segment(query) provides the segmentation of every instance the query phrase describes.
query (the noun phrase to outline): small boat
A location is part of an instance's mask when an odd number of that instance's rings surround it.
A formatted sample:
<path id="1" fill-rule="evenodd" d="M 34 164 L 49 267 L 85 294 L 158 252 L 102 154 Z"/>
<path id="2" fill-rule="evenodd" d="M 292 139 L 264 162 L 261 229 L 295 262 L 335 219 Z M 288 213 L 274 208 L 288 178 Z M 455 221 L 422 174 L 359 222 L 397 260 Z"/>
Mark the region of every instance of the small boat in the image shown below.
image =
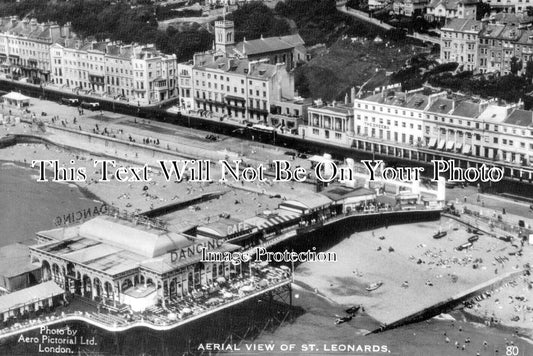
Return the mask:
<path id="1" fill-rule="evenodd" d="M 344 311 L 346 311 L 346 313 L 350 314 L 354 314 L 358 312 L 361 306 L 359 305 L 355 306 L 352 306 Z"/>
<path id="2" fill-rule="evenodd" d="M 347 322 L 351 320 L 352 320 L 352 316 L 345 316 L 343 317 L 338 317 L 335 321 L 335 323 L 336 325 Z"/>
<path id="3" fill-rule="evenodd" d="M 439 239 L 447 235 L 447 232 L 445 231 L 440 231 L 433 235 L 434 240 L 435 239 Z"/>
<path id="4" fill-rule="evenodd" d="M 468 238 L 468 242 L 471 242 L 472 243 L 478 240 L 479 238 L 479 236 L 477 235 L 473 235 Z"/>
<path id="5" fill-rule="evenodd" d="M 377 289 L 383 285 L 383 282 L 381 281 L 377 281 L 379 282 L 373 283 L 371 284 L 366 287 L 367 292 L 368 291 L 372 291 Z"/>

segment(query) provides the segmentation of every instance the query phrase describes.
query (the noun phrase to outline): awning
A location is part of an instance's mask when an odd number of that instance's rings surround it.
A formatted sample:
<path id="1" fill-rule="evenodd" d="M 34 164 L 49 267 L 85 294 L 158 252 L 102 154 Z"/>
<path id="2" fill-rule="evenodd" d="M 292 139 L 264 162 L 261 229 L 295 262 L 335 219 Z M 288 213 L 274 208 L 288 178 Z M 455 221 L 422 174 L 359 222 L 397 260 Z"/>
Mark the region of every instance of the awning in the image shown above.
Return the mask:
<path id="1" fill-rule="evenodd" d="M 245 98 L 231 95 L 227 95 L 226 94 L 225 99 L 229 99 L 234 100 L 241 101 L 245 102 L 246 100 Z"/>
<path id="2" fill-rule="evenodd" d="M 428 147 L 430 148 L 434 148 L 436 146 L 437 142 L 437 138 L 432 138 L 429 140 Z"/>
<path id="3" fill-rule="evenodd" d="M 446 142 L 447 141 L 440 141 L 438 145 L 438 149 L 440 150 L 444 149 Z"/>
<path id="4" fill-rule="evenodd" d="M 287 222 L 301 218 L 299 213 L 288 213 L 283 215 L 276 215 L 264 217 L 258 217 L 246 220 L 247 223 L 255 225 L 259 230 L 264 229 L 272 227 Z"/>
<path id="5" fill-rule="evenodd" d="M 453 150 L 454 144 L 456 144 L 452 141 L 447 141 L 446 145 L 446 149 L 449 150 Z"/>
<path id="6" fill-rule="evenodd" d="M 471 153 L 471 146 L 467 144 L 465 144 L 462 151 L 463 154 L 467 154 Z"/>

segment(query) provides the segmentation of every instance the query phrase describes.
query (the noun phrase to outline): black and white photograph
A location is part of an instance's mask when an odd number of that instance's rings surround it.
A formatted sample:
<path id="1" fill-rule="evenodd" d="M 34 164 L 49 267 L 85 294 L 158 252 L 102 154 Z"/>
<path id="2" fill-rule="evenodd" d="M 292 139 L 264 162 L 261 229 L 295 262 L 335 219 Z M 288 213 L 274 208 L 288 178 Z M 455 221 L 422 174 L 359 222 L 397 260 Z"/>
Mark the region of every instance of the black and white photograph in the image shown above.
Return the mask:
<path id="1" fill-rule="evenodd" d="M 0 2 L 0 356 L 125 356 L 268 355 L 533 356 L 533 3 L 523 0 L 4 0 Z"/>

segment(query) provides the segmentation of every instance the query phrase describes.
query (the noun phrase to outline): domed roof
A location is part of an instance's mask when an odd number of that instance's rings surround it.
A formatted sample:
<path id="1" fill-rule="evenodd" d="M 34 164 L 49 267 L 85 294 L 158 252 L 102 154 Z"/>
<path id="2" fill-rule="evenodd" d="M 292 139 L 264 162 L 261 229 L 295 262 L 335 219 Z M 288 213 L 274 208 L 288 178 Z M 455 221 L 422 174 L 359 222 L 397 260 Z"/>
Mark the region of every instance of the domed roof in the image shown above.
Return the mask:
<path id="1" fill-rule="evenodd" d="M 80 236 L 105 243 L 149 258 L 160 256 L 174 250 L 182 248 L 192 244 L 192 242 L 184 236 L 177 233 L 148 227 L 144 225 L 138 225 L 132 222 L 107 216 L 99 216 L 84 223 L 80 226 L 79 233 Z"/>

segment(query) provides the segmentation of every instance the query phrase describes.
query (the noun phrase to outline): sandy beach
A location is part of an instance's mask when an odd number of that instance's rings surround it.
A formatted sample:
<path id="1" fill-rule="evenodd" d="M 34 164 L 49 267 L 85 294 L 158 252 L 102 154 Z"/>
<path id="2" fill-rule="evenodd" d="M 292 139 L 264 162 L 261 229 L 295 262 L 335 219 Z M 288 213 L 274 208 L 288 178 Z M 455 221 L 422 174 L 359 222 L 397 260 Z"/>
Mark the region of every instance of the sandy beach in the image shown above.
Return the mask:
<path id="1" fill-rule="evenodd" d="M 520 269 L 526 261 L 531 260 L 532 254 L 530 250 L 526 250 L 524 256 L 520 257 L 507 255 L 513 249 L 508 243 L 483 235 L 469 250 L 457 251 L 453 249 L 466 241 L 470 234 L 456 222 L 444 218 L 439 222 L 426 222 L 414 224 L 390 226 L 385 228 L 357 233 L 342 241 L 329 251 L 337 252 L 338 262 L 331 263 L 331 268 L 325 268 L 318 263 L 305 263 L 296 268 L 296 279 L 314 287 L 322 294 L 342 305 L 362 304 L 370 315 L 382 322 L 388 323 L 450 297 L 466 289 L 491 279 L 500 274 Z M 441 225 L 444 230 L 448 225 L 451 229 L 446 237 L 436 240 L 431 237 Z M 374 291 L 369 292 L 365 289 L 368 285 L 382 280 L 383 286 Z M 506 256 L 510 259 L 502 264 L 496 262 L 495 257 Z M 335 274 L 331 276 L 330 269 L 335 269 Z M 453 227 L 458 227 L 458 231 L 453 231 Z M 394 251 L 388 252 L 391 247 Z"/>

